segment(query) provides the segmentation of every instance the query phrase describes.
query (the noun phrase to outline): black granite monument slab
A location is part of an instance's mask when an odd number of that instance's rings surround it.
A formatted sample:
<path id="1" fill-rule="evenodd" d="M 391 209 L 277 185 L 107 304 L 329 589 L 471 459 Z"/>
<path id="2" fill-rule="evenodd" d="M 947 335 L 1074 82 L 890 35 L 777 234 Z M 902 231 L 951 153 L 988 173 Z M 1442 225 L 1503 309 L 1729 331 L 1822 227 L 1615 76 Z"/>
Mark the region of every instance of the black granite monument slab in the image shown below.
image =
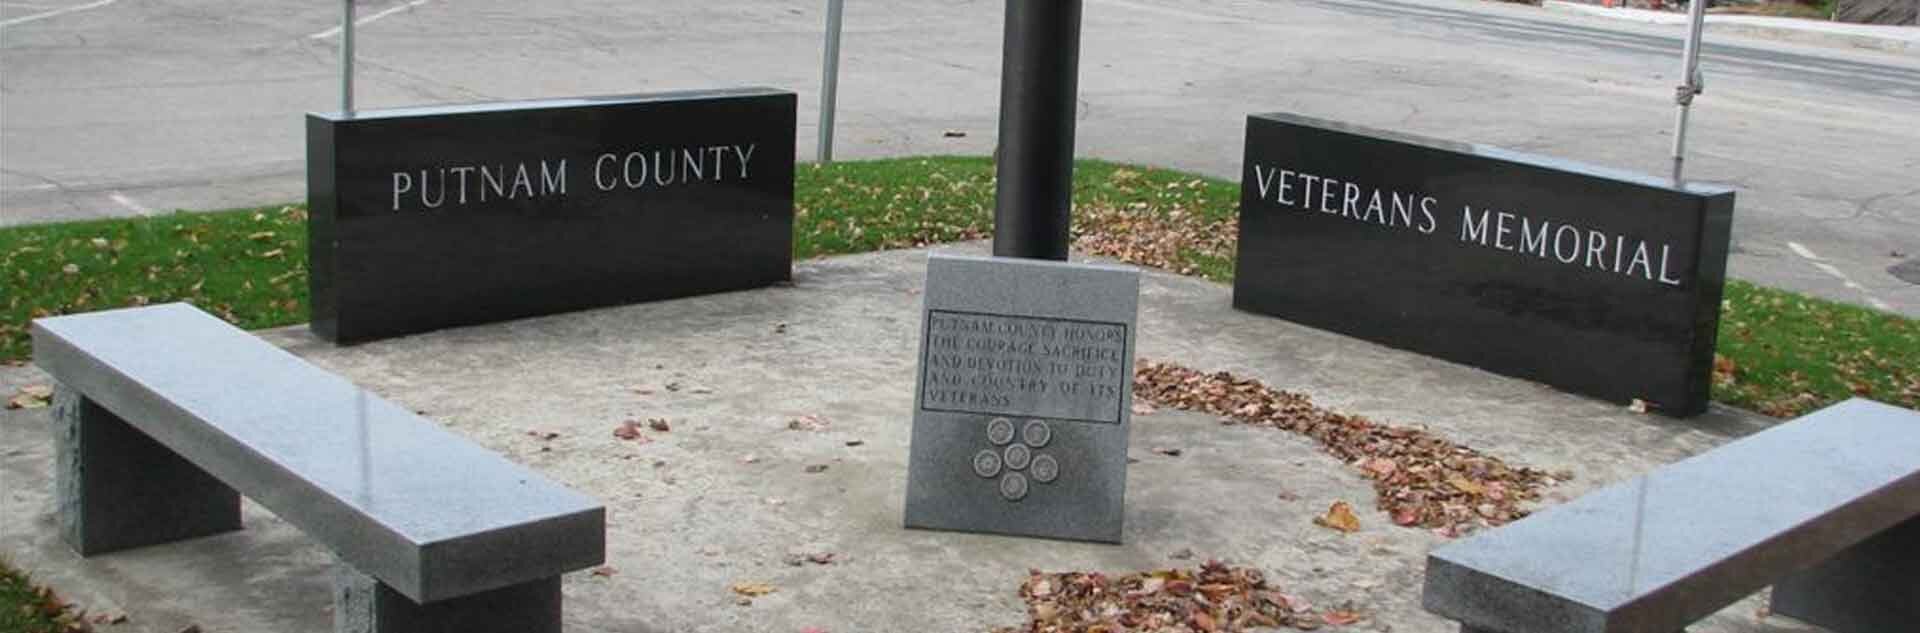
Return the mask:
<path id="1" fill-rule="evenodd" d="M 311 114 L 307 118 L 312 329 L 325 339 L 346 343 L 558 312 L 765 286 L 790 279 L 796 98 L 790 91 L 742 89 Z"/>
<path id="2" fill-rule="evenodd" d="M 1735 195 L 1728 189 L 1665 180 L 1481 146 L 1416 137 L 1286 114 L 1264 114 L 1248 117 L 1234 302 L 1236 307 L 1614 401 L 1644 400 L 1666 415 L 1691 416 L 1706 409 Z"/>
<path id="3" fill-rule="evenodd" d="M 910 452 L 905 519 L 907 527 L 980 532 L 1118 543 L 1122 536 L 1138 282 L 1135 269 L 1031 259 L 970 257 L 935 253 L 929 259 L 924 301 L 923 330 Z"/>

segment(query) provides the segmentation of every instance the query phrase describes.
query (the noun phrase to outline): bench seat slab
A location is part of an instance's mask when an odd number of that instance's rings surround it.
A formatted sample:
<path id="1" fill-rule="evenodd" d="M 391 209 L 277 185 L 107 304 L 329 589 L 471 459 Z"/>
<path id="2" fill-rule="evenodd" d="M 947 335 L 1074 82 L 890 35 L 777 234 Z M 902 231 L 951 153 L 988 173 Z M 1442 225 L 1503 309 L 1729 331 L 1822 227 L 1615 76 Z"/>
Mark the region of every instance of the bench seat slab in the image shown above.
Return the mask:
<path id="1" fill-rule="evenodd" d="M 562 633 L 562 595 L 559 575 L 423 605 L 415 602 L 392 588 L 342 562 L 337 562 L 334 570 L 335 633 Z"/>
<path id="2" fill-rule="evenodd" d="M 1429 556 L 1423 603 L 1428 611 L 1465 624 L 1508 633 L 1630 633 L 1680 629 L 1738 600 L 1908 522 L 1920 512 L 1920 412 L 1854 398 L 1624 482 L 1605 487 L 1512 524 L 1435 549 Z M 1911 564 L 1888 591 L 1906 590 L 1898 601 L 1906 610 L 1886 613 L 1896 621 L 1916 604 Z M 1892 629 L 1868 627 L 1860 631 L 1913 630 L 1906 625 Z"/>
<path id="3" fill-rule="evenodd" d="M 52 412 L 56 445 L 56 490 L 61 537 L 79 554 L 88 556 L 230 532 L 241 528 L 239 493 L 144 434 L 109 411 L 64 385 L 57 385 Z"/>
<path id="4" fill-rule="evenodd" d="M 1873 633 L 1908 630 L 1920 623 L 1920 516 L 1851 548 L 1812 568 L 1795 574 L 1774 586 L 1771 605 L 1774 612 L 1820 626 L 1836 633 Z"/>
<path id="5" fill-rule="evenodd" d="M 35 362 L 64 385 L 176 456 L 263 506 L 401 594 L 424 604 L 548 578 L 604 561 L 604 508 L 596 501 L 556 483 L 422 417 L 184 303 L 38 319 L 33 324 Z M 119 480 L 94 482 L 97 471 L 88 473 L 85 493 L 121 486 L 101 499 L 117 503 L 165 491 L 163 507 L 204 486 L 170 483 L 143 464 Z M 182 537 L 141 518 L 152 543 Z M 219 502 L 237 507 L 230 491 Z M 180 515 L 202 515 L 189 505 Z M 236 527 L 210 518 L 213 527 Z"/>

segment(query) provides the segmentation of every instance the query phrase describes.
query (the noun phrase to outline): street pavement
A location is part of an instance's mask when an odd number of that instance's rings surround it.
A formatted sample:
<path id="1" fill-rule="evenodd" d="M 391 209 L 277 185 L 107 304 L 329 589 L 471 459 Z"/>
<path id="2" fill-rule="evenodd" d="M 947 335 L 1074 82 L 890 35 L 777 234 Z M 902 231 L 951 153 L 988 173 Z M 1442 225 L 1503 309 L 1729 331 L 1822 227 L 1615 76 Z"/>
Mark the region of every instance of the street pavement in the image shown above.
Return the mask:
<path id="1" fill-rule="evenodd" d="M 1087 0 L 1081 71 L 1079 155 L 1173 167 L 1237 180 L 1246 114 L 1284 111 L 1656 174 L 1668 173 L 1681 27 L 1529 6 L 1455 0 Z M 339 3 L 262 0 L 247 3 L 125 0 L 0 1 L 0 225 L 278 203 L 304 198 L 302 112 L 338 108 Z M 1920 53 L 1711 29 L 1702 60 L 1708 87 L 1694 107 L 1687 174 L 1738 188 L 1732 276 L 1919 316 L 1920 286 L 1889 273 L 1920 251 Z M 502 0 L 380 0 L 360 3 L 358 104 L 365 108 L 746 85 L 772 85 L 800 93 L 800 157 L 814 157 L 824 2 L 605 0 L 527 3 Z M 1003 2 L 996 0 L 855 0 L 846 7 L 836 158 L 989 153 L 994 144 Z"/>

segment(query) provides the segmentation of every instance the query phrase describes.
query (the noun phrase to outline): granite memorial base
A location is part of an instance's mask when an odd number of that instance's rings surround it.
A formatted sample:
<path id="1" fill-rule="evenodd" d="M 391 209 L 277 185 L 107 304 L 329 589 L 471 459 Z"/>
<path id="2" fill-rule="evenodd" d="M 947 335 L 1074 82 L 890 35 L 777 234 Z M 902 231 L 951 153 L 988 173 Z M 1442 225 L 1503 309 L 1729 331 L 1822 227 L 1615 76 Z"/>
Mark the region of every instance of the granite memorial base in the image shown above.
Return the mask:
<path id="1" fill-rule="evenodd" d="M 334 565 L 334 633 L 562 633 L 563 603 L 559 577 L 555 576 L 427 604 L 420 604 L 343 561 Z"/>
<path id="2" fill-rule="evenodd" d="M 1422 138 L 1286 114 L 1249 116 L 1246 140 L 1234 306 L 1252 311 L 1622 403 L 1639 398 L 1661 413 L 1685 417 L 1703 412 L 1707 405 L 1735 194 L 1725 188 L 1690 185 L 1481 146 Z"/>
<path id="3" fill-rule="evenodd" d="M 312 329 L 324 339 L 347 343 L 558 312 L 759 287 L 790 280 L 796 99 L 790 91 L 743 89 L 312 114 L 306 118 Z"/>
<path id="4" fill-rule="evenodd" d="M 1885 531 L 1775 585 L 1770 602 L 1773 612 L 1817 624 L 1837 633 L 1868 633 L 1920 626 L 1920 515 L 1896 527 Z"/>
<path id="5" fill-rule="evenodd" d="M 1118 543 L 1122 540 L 1132 377 L 1138 294 L 1138 272 L 1130 268 L 1026 259 L 934 254 L 928 259 L 905 513 L 906 527 Z"/>
<path id="6" fill-rule="evenodd" d="M 239 493 L 65 384 L 56 386 L 52 409 L 56 450 L 55 490 L 62 539 L 78 554 L 90 556 L 241 530 L 241 499 Z"/>

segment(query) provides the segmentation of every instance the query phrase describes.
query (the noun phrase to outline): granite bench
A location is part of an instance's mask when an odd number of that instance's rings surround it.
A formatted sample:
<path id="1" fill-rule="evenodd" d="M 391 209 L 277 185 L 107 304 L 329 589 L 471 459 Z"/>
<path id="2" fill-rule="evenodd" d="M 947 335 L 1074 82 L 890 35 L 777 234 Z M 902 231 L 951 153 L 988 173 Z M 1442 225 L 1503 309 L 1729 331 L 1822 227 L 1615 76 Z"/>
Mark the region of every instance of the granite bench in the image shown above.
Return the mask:
<path id="1" fill-rule="evenodd" d="M 604 509 L 598 502 L 544 478 L 433 423 L 184 303 L 35 320 L 33 326 L 34 362 L 57 380 L 55 408 L 57 513 L 62 537 L 83 557 L 240 529 L 240 495 L 252 499 L 334 551 L 335 629 L 344 632 L 445 632 L 556 633 L 561 630 L 560 575 L 604 561 Z"/>
<path id="2" fill-rule="evenodd" d="M 1527 519 L 1433 550 L 1428 559 L 1423 601 L 1426 610 L 1459 622 L 1462 633 L 1670 633 L 1773 584 L 1772 611 L 1841 633 L 1910 632 L 1920 619 L 1920 412 L 1855 398 L 1541 512 Z"/>

